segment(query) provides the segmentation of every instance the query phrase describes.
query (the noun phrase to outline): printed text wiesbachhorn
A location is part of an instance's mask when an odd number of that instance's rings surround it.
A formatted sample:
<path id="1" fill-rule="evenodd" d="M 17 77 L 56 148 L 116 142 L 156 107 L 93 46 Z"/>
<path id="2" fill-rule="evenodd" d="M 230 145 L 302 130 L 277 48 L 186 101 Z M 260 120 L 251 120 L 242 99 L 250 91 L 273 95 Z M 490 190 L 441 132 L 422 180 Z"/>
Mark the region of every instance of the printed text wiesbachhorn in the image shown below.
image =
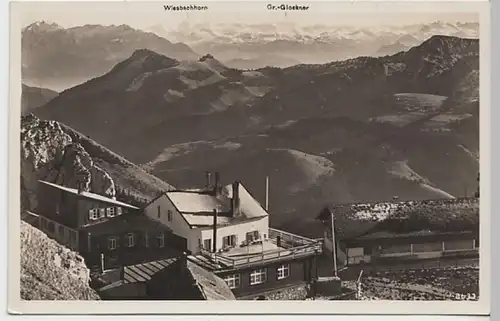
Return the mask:
<path id="1" fill-rule="evenodd" d="M 204 6 L 189 4 L 191 5 L 163 5 L 165 11 L 204 11 L 208 10 L 208 6 Z"/>

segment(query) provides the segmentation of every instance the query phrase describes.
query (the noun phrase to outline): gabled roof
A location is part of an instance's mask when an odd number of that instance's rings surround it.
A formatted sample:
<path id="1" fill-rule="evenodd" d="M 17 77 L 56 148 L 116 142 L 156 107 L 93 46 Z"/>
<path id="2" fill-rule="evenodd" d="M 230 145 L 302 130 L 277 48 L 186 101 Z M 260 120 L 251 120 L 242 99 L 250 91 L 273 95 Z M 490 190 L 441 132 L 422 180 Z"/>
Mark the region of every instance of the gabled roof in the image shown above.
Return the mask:
<path id="1" fill-rule="evenodd" d="M 479 227 L 479 198 L 456 198 L 458 199 L 426 200 L 364 203 L 344 204 L 338 204 L 325 207 L 316 218 L 331 225 L 331 215 L 333 213 L 336 236 L 342 239 L 354 238 L 376 230 L 403 233 L 415 232 L 425 230 L 442 232 L 476 231 Z"/>
<path id="2" fill-rule="evenodd" d="M 240 182 L 238 187 L 240 202 L 240 209 L 241 215 L 237 216 L 233 216 L 231 204 L 231 200 L 233 192 L 233 185 L 229 184 L 223 187 L 221 193 L 217 195 L 205 190 L 192 190 L 170 191 L 165 194 L 191 227 L 213 226 L 213 211 L 215 208 L 218 212 L 217 225 L 226 225 L 234 223 L 268 216 L 267 212 L 261 205 L 248 191 Z"/>
<path id="3" fill-rule="evenodd" d="M 111 198 L 101 195 L 89 192 L 84 192 L 78 193 L 78 189 L 62 186 L 54 183 L 50 183 L 42 180 L 38 181 L 43 184 L 60 190 L 68 193 L 80 196 L 85 198 L 92 199 L 98 201 L 116 205 L 132 209 L 139 209 L 139 208 L 129 204 L 121 202 Z"/>
<path id="4" fill-rule="evenodd" d="M 153 276 L 173 264 L 179 261 L 179 257 L 172 257 L 170 258 L 137 264 L 124 267 L 123 278 L 123 283 L 129 283 L 146 282 L 152 279 Z"/>

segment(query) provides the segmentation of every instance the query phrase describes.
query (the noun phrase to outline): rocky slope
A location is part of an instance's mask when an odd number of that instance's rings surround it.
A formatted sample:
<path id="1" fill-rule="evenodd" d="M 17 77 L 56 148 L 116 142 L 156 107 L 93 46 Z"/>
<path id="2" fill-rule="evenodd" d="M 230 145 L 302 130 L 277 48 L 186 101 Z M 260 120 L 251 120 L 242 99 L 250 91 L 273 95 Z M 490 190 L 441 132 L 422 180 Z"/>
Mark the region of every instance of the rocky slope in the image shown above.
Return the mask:
<path id="1" fill-rule="evenodd" d="M 287 68 L 266 68 L 255 71 L 241 71 L 226 67 L 210 54 L 197 61 L 183 62 L 145 50 L 139 51 L 117 66 L 108 74 L 66 91 L 35 112 L 44 119 L 56 119 L 92 137 L 177 187 L 188 187 L 204 184 L 203 170 L 219 170 L 223 181 L 240 179 L 259 200 L 263 201 L 264 180 L 266 175 L 271 175 L 271 223 L 281 225 L 300 226 L 297 220 L 311 220 L 325 203 L 386 200 L 397 196 L 401 199 L 422 199 L 472 195 L 477 186 L 476 175 L 479 169 L 478 155 L 479 145 L 479 99 L 478 94 L 479 40 L 435 35 L 420 45 L 395 55 L 377 58 L 364 57 L 318 65 L 299 65 Z"/>
<path id="2" fill-rule="evenodd" d="M 85 265 L 82 257 L 50 239 L 42 232 L 28 224 L 21 221 L 21 250 L 20 254 L 21 258 L 21 285 L 20 290 L 21 299 L 26 300 L 98 300 L 100 299 L 96 292 L 89 286 L 90 276 L 89 271 Z"/>
<path id="3" fill-rule="evenodd" d="M 56 24 L 50 24 L 42 21 L 31 24 L 22 30 L 22 80 L 27 84 L 49 88 L 60 91 L 107 72 L 116 64 L 132 54 L 136 49 L 147 48 L 178 59 L 197 59 L 198 55 L 187 45 L 180 43 L 173 43 L 152 33 L 144 32 L 125 25 L 115 26 L 87 25 L 69 28 L 64 28 Z"/>
<path id="4" fill-rule="evenodd" d="M 154 197 L 161 191 L 171 189 L 170 185 L 147 173 L 138 167 L 75 131 L 55 121 L 44 121 L 31 114 L 21 119 L 21 183 L 22 207 L 26 209 L 35 209 L 37 202 L 37 181 L 41 179 L 65 186 L 76 188 L 78 181 L 85 182 L 85 190 L 111 197 L 123 198 L 124 191 L 138 200 L 148 199 Z"/>
<path id="5" fill-rule="evenodd" d="M 30 112 L 34 109 L 43 105 L 58 95 L 58 92 L 45 88 L 33 87 L 22 84 L 22 88 L 21 107 L 22 114 L 26 114 Z"/>

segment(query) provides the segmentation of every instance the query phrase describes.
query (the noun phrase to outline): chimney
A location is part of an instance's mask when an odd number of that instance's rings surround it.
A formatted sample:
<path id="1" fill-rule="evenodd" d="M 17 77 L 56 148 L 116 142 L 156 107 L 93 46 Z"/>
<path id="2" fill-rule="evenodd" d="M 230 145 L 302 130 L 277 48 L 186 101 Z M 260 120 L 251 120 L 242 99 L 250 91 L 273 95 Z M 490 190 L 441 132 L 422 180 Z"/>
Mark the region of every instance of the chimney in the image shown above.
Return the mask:
<path id="1" fill-rule="evenodd" d="M 83 187 L 83 183 L 80 181 L 78 181 L 77 186 L 78 190 L 78 194 L 82 194 L 84 188 Z"/>
<path id="2" fill-rule="evenodd" d="M 218 214 L 217 209 L 214 209 L 213 212 L 213 252 L 216 253 L 217 251 L 217 220 Z"/>
<path id="3" fill-rule="evenodd" d="M 185 275 L 185 272 L 187 268 L 187 253 L 185 252 L 184 251 L 180 257 L 178 266 L 179 268 L 179 275 Z"/>
<path id="4" fill-rule="evenodd" d="M 266 176 L 266 180 L 265 193 L 265 207 L 266 211 L 269 211 L 269 176 Z"/>
<path id="5" fill-rule="evenodd" d="M 205 172 L 206 176 L 206 188 L 209 189 L 211 188 L 211 172 L 209 171 L 207 171 Z"/>
<path id="6" fill-rule="evenodd" d="M 100 258 L 100 263 L 101 273 L 104 273 L 105 269 L 105 262 L 104 253 L 101 253 Z"/>
<path id="7" fill-rule="evenodd" d="M 183 268 L 187 268 L 187 256 L 188 256 L 187 252 L 183 252 L 182 255 L 182 263 L 181 261 Z"/>
<path id="8" fill-rule="evenodd" d="M 238 181 L 234 181 L 232 185 L 232 198 L 231 202 L 232 208 L 232 212 L 233 216 L 238 216 L 240 213 L 240 202 L 239 187 L 240 183 Z"/>
<path id="9" fill-rule="evenodd" d="M 215 172 L 215 176 L 214 189 L 214 193 L 217 197 L 220 193 L 220 176 L 219 172 Z"/>

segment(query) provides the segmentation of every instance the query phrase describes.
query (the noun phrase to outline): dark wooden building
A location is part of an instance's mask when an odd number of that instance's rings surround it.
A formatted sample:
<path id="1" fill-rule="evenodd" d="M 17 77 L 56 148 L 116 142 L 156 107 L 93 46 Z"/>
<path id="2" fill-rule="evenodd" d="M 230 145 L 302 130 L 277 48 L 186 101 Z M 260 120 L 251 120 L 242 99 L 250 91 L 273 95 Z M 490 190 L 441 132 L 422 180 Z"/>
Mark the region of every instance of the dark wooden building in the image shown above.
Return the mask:
<path id="1" fill-rule="evenodd" d="M 87 265 L 92 266 L 98 265 L 105 269 L 113 267 L 172 255 L 172 251 L 178 251 L 182 252 L 186 250 L 186 240 L 172 233 L 170 229 L 162 224 L 148 218 L 139 208 L 108 197 L 43 181 L 40 181 L 38 206 L 34 214 L 38 216 L 37 224 L 40 229 L 60 243 L 78 252 L 85 258 Z"/>
<path id="2" fill-rule="evenodd" d="M 339 267 L 367 264 L 373 265 L 399 263 L 414 260 L 469 257 L 479 257 L 479 198 L 457 198 L 459 199 L 405 201 L 332 205 L 324 208 L 317 218 L 324 223 L 324 244 L 326 253 L 333 253 L 332 236 L 332 216 L 334 224 L 337 263 Z"/>
<path id="3" fill-rule="evenodd" d="M 102 279 L 107 281 L 107 284 L 98 288 L 98 292 L 101 298 L 109 300 L 235 300 L 234 295 L 225 282 L 214 274 L 187 260 L 185 254 L 174 256 L 160 260 L 143 262 L 138 264 L 126 266 L 104 274 Z"/>

